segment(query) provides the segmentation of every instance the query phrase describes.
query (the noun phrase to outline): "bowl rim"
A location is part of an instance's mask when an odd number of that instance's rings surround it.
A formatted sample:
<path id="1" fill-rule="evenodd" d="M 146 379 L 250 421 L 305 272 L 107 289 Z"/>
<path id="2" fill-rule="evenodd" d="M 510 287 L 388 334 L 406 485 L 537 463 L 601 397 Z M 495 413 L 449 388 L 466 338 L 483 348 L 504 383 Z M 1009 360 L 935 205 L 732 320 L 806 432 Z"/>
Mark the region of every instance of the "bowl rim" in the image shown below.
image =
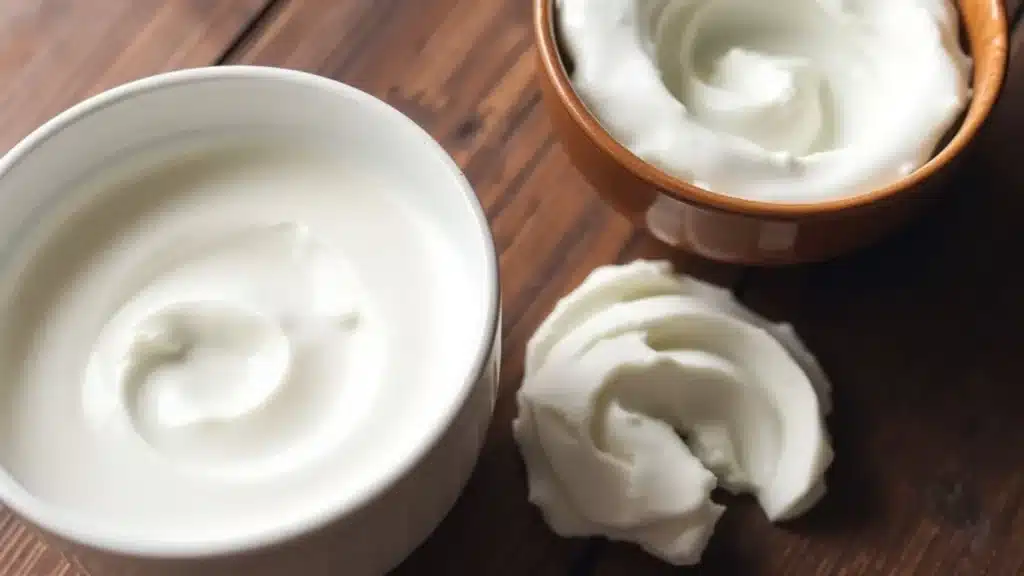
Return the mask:
<path id="1" fill-rule="evenodd" d="M 461 195 L 483 246 L 484 259 L 481 265 L 486 310 L 476 338 L 476 349 L 468 365 L 465 380 L 432 422 L 433 426 L 417 437 L 417 443 L 398 463 L 353 497 L 335 501 L 312 515 L 253 534 L 232 535 L 207 541 L 162 542 L 135 537 L 126 532 L 103 529 L 65 514 L 59 507 L 37 497 L 22 486 L 4 467 L 0 465 L 0 501 L 15 514 L 44 532 L 70 543 L 102 552 L 142 559 L 171 560 L 190 560 L 246 554 L 304 537 L 371 506 L 388 495 L 388 491 L 430 455 L 466 405 L 469 396 L 490 368 L 500 320 L 500 280 L 496 245 L 483 208 L 470 182 L 449 153 L 417 123 L 387 103 L 359 89 L 329 78 L 302 71 L 268 66 L 226 65 L 185 69 L 157 74 L 122 84 L 81 101 L 42 124 L 0 158 L 0 179 L 48 140 L 91 115 L 147 93 L 190 84 L 236 79 L 244 79 L 298 84 L 354 100 L 373 109 L 388 121 L 405 125 L 424 146 L 425 152 L 444 165 L 456 185 L 451 193 Z"/>
<path id="2" fill-rule="evenodd" d="M 1008 60 L 1008 27 L 1006 10 L 1001 0 L 990 0 L 990 14 L 1000 27 L 999 37 L 990 45 L 1000 60 L 995 75 L 988 76 L 996 89 L 982 98 L 972 97 L 965 111 L 980 110 L 972 121 L 963 120 L 952 139 L 926 163 L 910 174 L 888 185 L 855 195 L 818 202 L 772 202 L 746 199 L 710 191 L 671 175 L 638 157 L 608 133 L 583 102 L 572 85 L 559 48 L 554 13 L 557 0 L 533 0 L 534 32 L 541 69 L 555 90 L 561 104 L 592 144 L 635 177 L 675 199 L 700 207 L 746 216 L 791 219 L 830 216 L 862 209 L 869 205 L 892 201 L 900 193 L 910 191 L 944 167 L 960 154 L 988 119 L 1004 85 Z"/>

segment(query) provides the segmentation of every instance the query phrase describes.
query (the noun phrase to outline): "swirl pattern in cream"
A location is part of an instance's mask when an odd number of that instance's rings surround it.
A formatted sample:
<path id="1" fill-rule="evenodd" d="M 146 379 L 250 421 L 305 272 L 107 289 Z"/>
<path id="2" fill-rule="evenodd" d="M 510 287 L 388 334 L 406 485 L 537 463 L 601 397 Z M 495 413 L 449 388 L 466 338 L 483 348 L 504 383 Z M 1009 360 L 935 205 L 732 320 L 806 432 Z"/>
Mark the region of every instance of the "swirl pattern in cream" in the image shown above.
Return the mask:
<path id="1" fill-rule="evenodd" d="M 803 202 L 855 195 L 896 181 L 927 162 L 943 135 L 951 127 L 969 100 L 971 62 L 959 45 L 958 16 L 949 0 L 559 0 L 558 27 L 573 63 L 572 81 L 579 95 L 612 136 L 643 159 L 680 178 L 724 194 L 764 201 Z"/>
<path id="2" fill-rule="evenodd" d="M 82 398 L 84 411 L 91 424 L 102 429 L 112 427 L 139 438 L 158 455 L 193 471 L 247 477 L 296 466 L 321 454 L 337 427 L 330 422 L 338 413 L 320 413 L 327 390 L 350 377 L 359 381 L 380 373 L 381 342 L 367 316 L 357 276 L 348 264 L 299 222 L 253 226 L 210 238 L 195 237 L 151 258 L 151 265 L 164 268 L 126 301 L 100 332 L 87 365 Z"/>
<path id="3" fill-rule="evenodd" d="M 830 382 L 788 325 L 774 325 L 738 304 L 729 292 L 688 277 L 676 276 L 668 262 L 638 261 L 628 265 L 598 268 L 573 292 L 560 301 L 529 342 L 514 434 L 527 465 L 530 501 L 537 505 L 554 531 L 565 536 L 601 535 L 638 544 L 653 554 L 675 564 L 697 564 L 723 508 L 709 498 L 718 483 L 730 491 L 754 494 L 770 520 L 790 519 L 813 505 L 824 493 L 823 475 L 833 456 L 822 416 L 829 410 Z"/>

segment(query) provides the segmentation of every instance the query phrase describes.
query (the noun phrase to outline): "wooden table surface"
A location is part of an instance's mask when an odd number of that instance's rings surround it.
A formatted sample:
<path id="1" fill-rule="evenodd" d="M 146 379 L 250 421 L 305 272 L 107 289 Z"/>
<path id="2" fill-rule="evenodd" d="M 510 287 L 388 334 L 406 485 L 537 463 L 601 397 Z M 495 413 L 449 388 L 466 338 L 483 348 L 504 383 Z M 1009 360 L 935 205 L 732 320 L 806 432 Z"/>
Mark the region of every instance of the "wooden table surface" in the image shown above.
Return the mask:
<path id="1" fill-rule="evenodd" d="M 274 65 L 314 72 L 349 83 L 387 100 L 429 130 L 457 160 L 472 181 L 490 219 L 500 254 L 505 316 L 502 390 L 489 436 L 473 478 L 456 507 L 433 536 L 394 573 L 404 575 L 432 574 L 609 576 L 679 574 L 1024 574 L 1024 275 L 1024 227 L 1024 32 L 1017 35 L 1005 94 L 961 174 L 936 208 L 906 231 L 856 255 L 825 264 L 774 270 L 726 268 L 673 254 L 605 208 L 570 165 L 553 136 L 535 83 L 529 2 L 521 0 L 0 0 L 0 153 L 40 123 L 79 99 L 130 79 L 177 68 L 230 63 Z M 523 467 L 510 432 L 525 341 L 554 303 L 596 266 L 641 257 L 671 257 L 684 269 L 734 288 L 744 301 L 771 317 L 791 320 L 830 373 L 835 385 L 835 411 L 829 422 L 837 455 L 829 476 L 829 495 L 803 519 L 772 526 L 749 499 L 736 501 L 723 519 L 700 568 L 672 569 L 623 544 L 562 539 L 552 534 L 527 500 Z M 77 562 L 45 547 L 0 507 L 0 576 L 85 575 Z M 1013 13 L 1022 1 L 1007 1 Z"/>

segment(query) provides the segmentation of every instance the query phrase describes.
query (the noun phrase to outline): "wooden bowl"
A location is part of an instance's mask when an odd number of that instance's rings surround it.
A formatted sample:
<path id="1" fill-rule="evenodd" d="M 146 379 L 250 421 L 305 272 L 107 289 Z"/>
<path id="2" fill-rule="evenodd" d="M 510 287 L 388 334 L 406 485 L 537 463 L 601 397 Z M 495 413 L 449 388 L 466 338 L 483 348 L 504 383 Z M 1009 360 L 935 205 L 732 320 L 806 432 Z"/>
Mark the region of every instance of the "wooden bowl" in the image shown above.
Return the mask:
<path id="1" fill-rule="evenodd" d="M 1002 88 L 1007 64 L 1007 16 L 1001 0 L 958 0 L 960 14 L 973 63 L 973 95 L 963 120 L 944 148 L 922 167 L 891 185 L 847 198 L 813 203 L 781 203 L 747 200 L 714 193 L 674 177 L 641 160 L 606 132 L 574 91 L 559 47 L 555 23 L 555 0 L 534 0 L 534 26 L 540 66 L 538 75 L 544 99 L 557 134 L 575 167 L 613 208 L 667 244 L 713 260 L 744 265 L 783 265 L 825 260 L 870 244 L 907 221 L 939 193 L 951 168 L 987 118 Z"/>

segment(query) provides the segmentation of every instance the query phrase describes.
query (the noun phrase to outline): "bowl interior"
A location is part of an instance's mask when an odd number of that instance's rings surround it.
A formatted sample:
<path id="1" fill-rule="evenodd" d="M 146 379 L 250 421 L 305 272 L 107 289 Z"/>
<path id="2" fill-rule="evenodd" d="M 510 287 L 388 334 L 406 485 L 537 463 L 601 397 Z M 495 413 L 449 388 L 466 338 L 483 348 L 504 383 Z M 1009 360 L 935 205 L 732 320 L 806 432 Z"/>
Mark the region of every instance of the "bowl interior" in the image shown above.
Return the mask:
<path id="1" fill-rule="evenodd" d="M 395 392 L 395 426 L 368 455 L 366 468 L 354 469 L 325 491 L 322 499 L 259 525 L 232 532 L 198 534 L 189 538 L 147 539 L 103 519 L 77 513 L 37 497 L 31 486 L 9 471 L 6 447 L 0 449 L 0 497 L 14 510 L 46 531 L 86 546 L 137 556 L 202 556 L 246 550 L 283 540 L 321 526 L 382 494 L 427 452 L 449 425 L 481 373 L 491 347 L 498 306 L 497 262 L 486 220 L 468 182 L 442 148 L 410 120 L 387 105 L 353 88 L 305 73 L 252 67 L 224 67 L 176 72 L 128 84 L 80 104 L 38 129 L 0 161 L 0 195 L 5 201 L 0 217 L 0 278 L 15 276 L 3 270 L 20 269 L 19 259 L 30 260 L 31 248 L 44 245 L 59 227 L 40 223 L 58 220 L 51 215 L 74 210 L 75 199 L 68 197 L 78 182 L 124 158 L 155 149 L 194 149 L 222 136 L 243 134 L 256 139 L 298 133 L 329 143 L 329 152 L 347 167 L 381 174 L 398 188 L 402 203 L 412 205 L 455 249 L 475 299 L 464 303 L 468 330 L 454 343 L 459 368 L 450 372 L 454 377 L 435 386 L 405 386 Z M 17 344 L 11 337 L 0 339 L 0 355 L 16 355 Z M 433 301 L 417 293 L 430 287 L 410 287 L 407 297 Z M 0 398 L 9 392 L 10 384 L 0 381 Z M 5 290 L 3 306 L 12 307 Z M 368 249 L 389 250 L 386 245 Z"/>
<path id="2" fill-rule="evenodd" d="M 962 118 L 930 161 L 906 177 L 885 187 L 849 197 L 821 202 L 801 203 L 762 202 L 718 194 L 674 177 L 647 163 L 634 155 L 604 130 L 573 89 L 570 77 L 573 64 L 560 44 L 556 24 L 557 0 L 535 0 L 535 31 L 543 71 L 553 83 L 562 104 L 594 145 L 619 164 L 650 185 L 688 203 L 732 213 L 759 216 L 790 218 L 828 215 L 890 200 L 901 192 L 914 188 L 956 157 L 973 138 L 988 116 L 1002 89 L 1007 62 L 1007 16 L 1001 0 L 957 0 L 960 15 L 965 46 L 973 61 L 972 98 Z"/>

